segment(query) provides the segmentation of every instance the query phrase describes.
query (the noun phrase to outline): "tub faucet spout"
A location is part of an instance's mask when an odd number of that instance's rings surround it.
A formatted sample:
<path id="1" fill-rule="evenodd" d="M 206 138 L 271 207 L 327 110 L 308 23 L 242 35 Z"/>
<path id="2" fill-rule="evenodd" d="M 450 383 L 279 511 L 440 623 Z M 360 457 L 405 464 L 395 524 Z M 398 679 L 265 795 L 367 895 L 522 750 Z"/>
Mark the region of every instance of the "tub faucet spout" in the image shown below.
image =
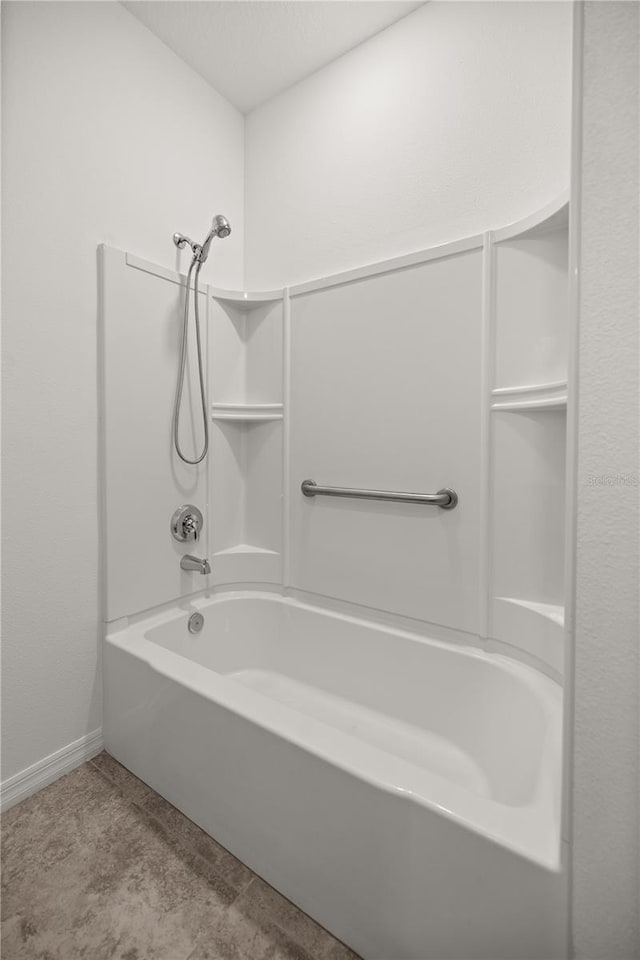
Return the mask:
<path id="1" fill-rule="evenodd" d="M 204 575 L 211 573 L 211 568 L 208 560 L 199 558 L 192 555 L 185 555 L 181 557 L 180 565 L 181 569 L 187 571 L 197 571 Z"/>

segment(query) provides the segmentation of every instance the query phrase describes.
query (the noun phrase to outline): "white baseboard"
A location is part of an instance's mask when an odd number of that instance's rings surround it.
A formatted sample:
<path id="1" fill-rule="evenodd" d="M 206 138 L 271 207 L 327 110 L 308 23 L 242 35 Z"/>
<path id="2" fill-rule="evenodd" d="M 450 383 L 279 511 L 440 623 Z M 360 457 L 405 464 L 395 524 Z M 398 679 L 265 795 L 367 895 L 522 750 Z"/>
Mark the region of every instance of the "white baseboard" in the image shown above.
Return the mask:
<path id="1" fill-rule="evenodd" d="M 84 762 L 92 758 L 102 751 L 104 744 L 102 729 L 99 728 L 62 748 L 0 783 L 0 809 L 3 811 L 45 787 Z"/>

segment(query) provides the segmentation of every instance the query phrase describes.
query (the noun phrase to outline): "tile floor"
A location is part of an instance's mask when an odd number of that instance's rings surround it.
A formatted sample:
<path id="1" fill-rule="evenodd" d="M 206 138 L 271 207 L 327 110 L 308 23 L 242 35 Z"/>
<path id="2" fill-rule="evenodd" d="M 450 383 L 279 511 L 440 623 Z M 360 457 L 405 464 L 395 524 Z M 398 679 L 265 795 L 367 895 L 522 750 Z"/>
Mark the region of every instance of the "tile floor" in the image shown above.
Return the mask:
<path id="1" fill-rule="evenodd" d="M 106 753 L 102 754 L 6 812 L 2 818 L 2 960 L 106 960 L 113 957 L 122 960 L 359 960 L 356 956 Z"/>

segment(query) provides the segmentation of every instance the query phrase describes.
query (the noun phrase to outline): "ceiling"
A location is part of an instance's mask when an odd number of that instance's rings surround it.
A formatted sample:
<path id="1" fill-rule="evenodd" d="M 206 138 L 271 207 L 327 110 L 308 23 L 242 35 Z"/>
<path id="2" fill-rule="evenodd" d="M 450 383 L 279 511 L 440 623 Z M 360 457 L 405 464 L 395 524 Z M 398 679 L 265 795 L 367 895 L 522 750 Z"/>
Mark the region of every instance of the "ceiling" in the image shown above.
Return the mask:
<path id="1" fill-rule="evenodd" d="M 123 0 L 123 5 L 187 63 L 244 114 L 304 78 L 421 6 L 423 2 L 406 2 L 402 0 L 179 0 Z"/>

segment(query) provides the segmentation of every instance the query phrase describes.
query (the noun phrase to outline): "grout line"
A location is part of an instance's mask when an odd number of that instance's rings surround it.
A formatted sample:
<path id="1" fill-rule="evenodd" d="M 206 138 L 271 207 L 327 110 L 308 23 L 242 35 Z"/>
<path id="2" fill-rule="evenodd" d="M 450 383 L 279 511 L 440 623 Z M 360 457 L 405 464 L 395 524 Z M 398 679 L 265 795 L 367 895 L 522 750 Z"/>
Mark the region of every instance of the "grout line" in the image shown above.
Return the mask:
<path id="1" fill-rule="evenodd" d="M 158 817 L 149 812 L 145 805 L 150 796 L 162 796 L 152 789 L 142 800 L 130 800 L 129 802 L 142 814 L 145 819 L 155 825 L 167 839 L 168 841 L 203 863 L 234 891 L 235 895 L 225 909 L 232 905 L 249 887 L 257 877 L 253 871 L 213 837 L 205 831 L 177 808 L 171 805 L 178 815 L 199 830 L 219 847 L 224 854 L 240 865 L 249 872 L 250 876 L 246 882 L 239 884 L 233 883 L 217 864 L 199 852 L 194 843 L 174 837 L 164 821 Z"/>
<path id="2" fill-rule="evenodd" d="M 121 785 L 117 780 L 109 776 L 95 761 L 97 757 L 87 761 L 100 776 L 111 786 L 129 803 L 135 806 L 138 801 L 134 801 L 131 797 L 127 795 L 126 788 Z M 136 780 L 146 788 L 146 792 L 142 799 L 146 799 L 154 790 L 137 777 Z M 131 772 L 123 768 L 129 776 L 136 777 Z M 110 754 L 106 754 L 116 763 L 118 762 Z"/>
<path id="3" fill-rule="evenodd" d="M 253 875 L 246 884 L 239 886 L 235 884 L 210 860 L 201 854 L 190 844 L 185 842 L 171 833 L 163 822 L 152 816 L 136 801 L 128 801 L 142 817 L 143 820 L 155 830 L 166 844 L 180 858 L 187 857 L 197 865 L 201 866 L 204 874 L 213 874 L 233 894 L 223 907 L 223 914 L 231 907 L 245 891 L 255 878 Z M 186 864 L 186 868 L 193 871 L 193 864 Z"/>

